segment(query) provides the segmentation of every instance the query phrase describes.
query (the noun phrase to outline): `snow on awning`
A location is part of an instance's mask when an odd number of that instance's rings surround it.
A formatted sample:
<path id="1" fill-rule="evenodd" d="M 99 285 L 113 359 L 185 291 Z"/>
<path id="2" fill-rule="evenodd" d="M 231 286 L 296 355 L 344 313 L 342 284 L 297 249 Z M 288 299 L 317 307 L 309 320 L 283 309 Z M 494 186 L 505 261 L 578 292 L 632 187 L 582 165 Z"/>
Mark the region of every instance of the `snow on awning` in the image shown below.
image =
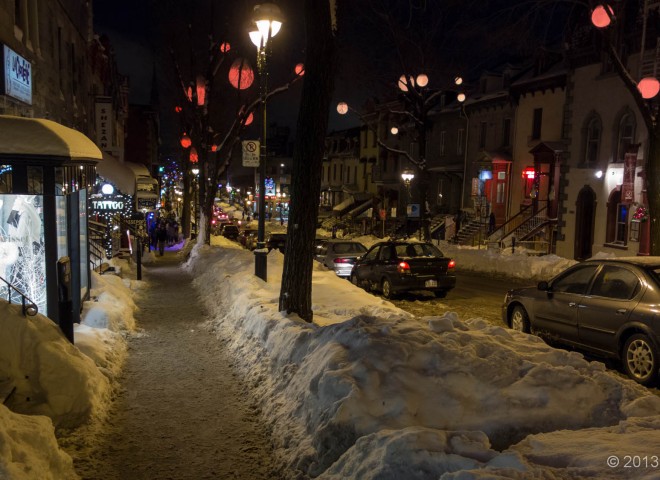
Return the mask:
<path id="1" fill-rule="evenodd" d="M 65 161 L 90 162 L 99 162 L 102 158 L 101 151 L 90 139 L 80 132 L 49 120 L 37 118 L 27 118 L 5 115 L 0 115 L 0 157 L 10 157 L 14 158 L 27 157 L 31 158 L 42 157 Z"/>
<path id="2" fill-rule="evenodd" d="M 133 170 L 127 165 L 109 154 L 104 152 L 103 154 L 103 161 L 98 164 L 96 168 L 97 174 L 112 184 L 123 193 L 129 195 L 135 195 L 135 182 L 136 176 Z"/>

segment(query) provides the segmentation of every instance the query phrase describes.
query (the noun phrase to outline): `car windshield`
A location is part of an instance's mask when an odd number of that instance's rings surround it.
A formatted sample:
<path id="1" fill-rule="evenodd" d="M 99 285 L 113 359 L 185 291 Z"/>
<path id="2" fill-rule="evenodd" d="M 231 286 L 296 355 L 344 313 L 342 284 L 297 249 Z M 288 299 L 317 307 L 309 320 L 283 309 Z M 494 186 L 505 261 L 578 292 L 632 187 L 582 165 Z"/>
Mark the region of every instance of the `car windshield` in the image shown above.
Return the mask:
<path id="1" fill-rule="evenodd" d="M 356 253 L 362 253 L 366 252 L 366 248 L 362 244 L 358 243 L 336 243 L 333 249 L 335 253 L 339 254 Z"/>
<path id="2" fill-rule="evenodd" d="M 399 244 L 395 246 L 396 256 L 400 258 L 428 257 L 439 258 L 443 257 L 443 253 L 432 244 L 418 243 L 413 243 L 411 244 Z"/>

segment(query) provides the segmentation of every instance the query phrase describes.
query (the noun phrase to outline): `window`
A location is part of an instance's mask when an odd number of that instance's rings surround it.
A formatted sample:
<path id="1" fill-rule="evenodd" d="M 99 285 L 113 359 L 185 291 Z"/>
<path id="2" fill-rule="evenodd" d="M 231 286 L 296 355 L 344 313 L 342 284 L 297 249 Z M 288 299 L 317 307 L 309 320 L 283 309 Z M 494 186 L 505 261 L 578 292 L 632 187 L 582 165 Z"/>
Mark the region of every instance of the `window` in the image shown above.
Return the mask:
<path id="1" fill-rule="evenodd" d="M 619 123 L 618 138 L 617 154 L 614 160 L 616 162 L 624 162 L 625 154 L 629 148 L 634 143 L 635 129 L 635 119 L 632 113 L 626 113 L 621 119 Z"/>
<path id="2" fill-rule="evenodd" d="M 456 153 L 460 155 L 463 154 L 464 142 L 464 129 L 459 129 L 458 132 L 457 136 L 457 140 Z"/>
<path id="3" fill-rule="evenodd" d="M 441 131 L 440 133 L 439 152 L 440 156 L 445 155 L 445 143 L 446 131 Z"/>
<path id="4" fill-rule="evenodd" d="M 609 195 L 607 206 L 606 243 L 625 246 L 627 243 L 628 204 L 621 203 L 621 188 L 617 187 Z"/>
<path id="5" fill-rule="evenodd" d="M 615 239 L 615 243 L 626 244 L 627 235 L 628 205 L 626 204 L 618 204 L 617 207 L 616 234 Z"/>
<path id="6" fill-rule="evenodd" d="M 485 148 L 486 146 L 487 122 L 482 122 L 480 123 L 479 136 L 479 147 L 481 148 Z"/>
<path id="7" fill-rule="evenodd" d="M 585 166 L 595 166 L 598 160 L 600 140 L 601 136 L 601 124 L 600 120 L 597 116 L 593 116 L 588 122 L 586 132 L 586 137 L 585 141 L 586 145 L 584 159 Z"/>
<path id="8" fill-rule="evenodd" d="M 501 182 L 497 182 L 496 201 L 497 204 L 502 204 L 504 203 L 505 183 Z"/>
<path id="9" fill-rule="evenodd" d="M 511 145 L 511 119 L 507 118 L 505 118 L 503 122 L 502 131 L 502 146 L 506 147 Z"/>
<path id="10" fill-rule="evenodd" d="M 357 182 L 358 174 L 357 176 L 358 167 L 356 166 L 354 166 L 354 173 L 353 178 L 354 176 L 354 181 Z"/>
<path id="11" fill-rule="evenodd" d="M 584 295 L 587 288 L 598 267 L 597 265 L 590 265 L 581 267 L 571 270 L 551 284 L 552 292 L 559 293 L 570 293 Z"/>
<path id="12" fill-rule="evenodd" d="M 532 137 L 531 135 L 532 140 L 537 140 L 541 138 L 542 116 L 542 108 L 536 108 L 533 112 L 532 133 Z"/>
<path id="13" fill-rule="evenodd" d="M 376 246 L 364 255 L 363 260 L 367 261 L 368 260 L 375 260 L 378 256 L 378 254 L 381 248 L 380 246 Z"/>
<path id="14" fill-rule="evenodd" d="M 626 300 L 632 299 L 638 292 L 640 288 L 640 283 L 638 278 L 634 273 L 627 269 L 611 265 L 605 265 L 595 279 L 591 291 L 591 295 L 615 299 Z"/>
<path id="15" fill-rule="evenodd" d="M 346 169 L 346 183 L 349 184 L 350 184 L 350 167 L 347 166 Z"/>
<path id="16" fill-rule="evenodd" d="M 337 177 L 337 164 L 334 164 L 333 167 L 333 176 L 332 180 L 335 181 Z"/>

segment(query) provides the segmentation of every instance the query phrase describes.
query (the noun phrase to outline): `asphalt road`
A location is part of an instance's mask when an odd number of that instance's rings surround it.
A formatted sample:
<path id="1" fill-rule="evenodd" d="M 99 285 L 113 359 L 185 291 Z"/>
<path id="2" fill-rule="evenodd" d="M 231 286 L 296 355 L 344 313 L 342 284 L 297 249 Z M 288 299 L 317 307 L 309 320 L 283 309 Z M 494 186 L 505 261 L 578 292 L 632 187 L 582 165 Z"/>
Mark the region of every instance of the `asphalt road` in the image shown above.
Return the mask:
<path id="1" fill-rule="evenodd" d="M 417 316 L 441 315 L 447 312 L 456 312 L 461 319 L 476 318 L 483 318 L 496 325 L 504 325 L 501 318 L 501 308 L 505 294 L 508 289 L 535 284 L 535 282 L 523 282 L 502 278 L 489 277 L 481 274 L 466 272 L 457 272 L 457 286 L 448 293 L 447 297 L 443 299 L 437 299 L 431 294 L 427 292 L 416 292 L 399 297 L 392 302 L 399 307 Z"/>

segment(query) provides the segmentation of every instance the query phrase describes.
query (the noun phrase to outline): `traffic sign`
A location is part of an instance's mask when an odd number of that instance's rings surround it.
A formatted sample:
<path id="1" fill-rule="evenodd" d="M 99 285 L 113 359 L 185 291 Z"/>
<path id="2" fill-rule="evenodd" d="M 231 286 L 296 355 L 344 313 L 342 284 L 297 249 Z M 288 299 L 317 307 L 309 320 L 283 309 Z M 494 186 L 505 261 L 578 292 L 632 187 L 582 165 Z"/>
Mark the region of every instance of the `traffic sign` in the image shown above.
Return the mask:
<path id="1" fill-rule="evenodd" d="M 242 143 L 242 154 L 243 166 L 248 167 L 259 167 L 260 157 L 260 142 L 257 140 L 243 140 Z"/>

